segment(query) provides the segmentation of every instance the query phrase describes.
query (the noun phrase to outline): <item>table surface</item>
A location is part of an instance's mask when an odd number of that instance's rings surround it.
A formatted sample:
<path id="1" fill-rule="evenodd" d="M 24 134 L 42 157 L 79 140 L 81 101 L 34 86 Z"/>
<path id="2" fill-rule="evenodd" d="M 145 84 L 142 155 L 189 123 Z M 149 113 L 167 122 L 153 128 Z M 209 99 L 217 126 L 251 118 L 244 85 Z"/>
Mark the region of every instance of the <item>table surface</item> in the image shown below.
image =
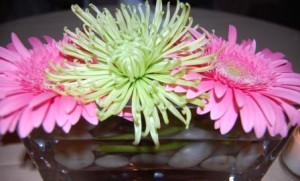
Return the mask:
<path id="1" fill-rule="evenodd" d="M 208 30 L 214 29 L 216 34 L 226 37 L 229 23 L 237 27 L 239 40 L 247 38 L 252 39 L 256 39 L 258 51 L 266 47 L 274 51 L 283 52 L 286 56 L 287 59 L 291 61 L 296 72 L 300 72 L 300 32 L 289 28 L 263 21 L 221 12 L 193 8 L 191 14 L 194 20 L 194 24 L 198 24 L 204 27 Z M 49 35 L 59 40 L 62 36 L 63 30 L 65 26 L 72 30 L 76 27 L 81 26 L 81 22 L 77 18 L 71 11 L 61 11 L 22 19 L 0 24 L 0 46 L 4 46 L 10 42 L 10 36 L 11 32 L 15 32 L 24 42 L 28 37 L 33 36 L 41 37 L 44 35 Z M 22 144 L 18 141 L 11 141 L 6 137 L 15 137 L 15 135 L 9 135 L 1 139 L 0 146 L 0 177 L 2 181 L 12 181 L 21 180 L 40 181 L 42 180 L 38 172 L 33 166 L 28 157 L 26 157 L 26 151 Z M 277 179 L 275 180 L 294 180 L 288 177 L 285 177 L 285 174 L 280 167 L 277 159 L 270 168 L 263 180 L 265 181 Z"/>

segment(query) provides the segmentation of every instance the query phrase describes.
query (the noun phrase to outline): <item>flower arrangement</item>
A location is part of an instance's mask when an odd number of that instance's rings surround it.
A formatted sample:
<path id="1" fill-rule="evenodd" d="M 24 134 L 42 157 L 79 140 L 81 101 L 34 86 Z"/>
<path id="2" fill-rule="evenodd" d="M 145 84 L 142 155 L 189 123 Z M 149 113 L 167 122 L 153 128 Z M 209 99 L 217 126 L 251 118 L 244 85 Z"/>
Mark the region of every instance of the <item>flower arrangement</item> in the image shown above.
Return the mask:
<path id="1" fill-rule="evenodd" d="M 267 49 L 256 52 L 256 40 L 244 40 L 241 44 L 237 43 L 237 32 L 235 26 L 229 26 L 228 40 L 197 26 L 193 26 L 189 4 L 177 3 L 175 11 L 171 13 L 169 3 L 164 13 L 161 0 L 157 0 L 153 16 L 148 3 L 132 6 L 121 5 L 114 15 L 105 8 L 101 11 L 93 5 L 89 5 L 93 13 L 74 5 L 71 10 L 83 21 L 83 26 L 73 31 L 66 29 L 62 40 L 58 41 L 46 36 L 44 42 L 34 37 L 28 39 L 31 49 L 26 48 L 16 35 L 12 33 L 12 43 L 4 47 L 0 47 L 0 124 L 0 133 L 14 132 L 16 129 L 21 138 L 28 136 L 32 130 L 42 126 L 48 134 L 56 127 L 61 127 L 67 134 L 73 125 L 84 120 L 94 125 L 114 115 L 120 116 L 131 122 L 135 132 L 134 144 L 138 144 L 142 138 L 150 135 L 155 145 L 159 147 L 159 138 L 158 131 L 163 123 L 168 125 L 170 113 L 178 118 L 188 129 L 191 116 L 189 105 L 196 105 L 198 114 L 209 114 L 215 128 L 220 130 L 221 134 L 227 134 L 239 119 L 245 132 L 254 131 L 258 138 L 262 137 L 266 131 L 272 136 L 279 135 L 286 137 L 289 125 L 300 125 L 300 114 L 296 106 L 300 104 L 300 74 L 293 72 L 291 63 L 285 59 L 282 53 L 274 53 Z"/>

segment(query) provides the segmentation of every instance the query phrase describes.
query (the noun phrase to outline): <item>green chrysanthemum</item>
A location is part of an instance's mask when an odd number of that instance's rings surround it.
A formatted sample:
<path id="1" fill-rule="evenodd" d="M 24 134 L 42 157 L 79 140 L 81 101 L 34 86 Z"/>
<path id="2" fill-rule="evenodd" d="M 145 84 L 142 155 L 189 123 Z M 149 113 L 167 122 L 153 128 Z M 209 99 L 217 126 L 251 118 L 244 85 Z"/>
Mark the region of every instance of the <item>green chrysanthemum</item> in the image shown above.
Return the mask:
<path id="1" fill-rule="evenodd" d="M 62 93 L 83 98 L 86 102 L 95 101 L 98 105 L 99 109 L 98 113 L 100 120 L 104 120 L 113 115 L 118 115 L 130 103 L 135 129 L 135 144 L 139 143 L 142 136 L 150 134 L 155 144 L 159 145 L 157 130 L 161 127 L 160 116 L 168 125 L 168 111 L 174 115 L 188 126 L 191 118 L 191 113 L 185 97 L 165 90 L 165 85 L 170 84 L 185 86 L 193 86 L 198 85 L 199 81 L 189 81 L 184 79 L 186 73 L 203 71 L 211 69 L 209 62 L 212 56 L 200 57 L 204 51 L 202 47 L 209 41 L 205 36 L 195 40 L 190 37 L 187 31 L 191 28 L 192 20 L 189 16 L 190 8 L 188 4 L 178 3 L 173 15 L 171 16 L 169 3 L 164 17 L 161 0 L 158 0 L 153 17 L 151 18 L 150 5 L 146 2 L 143 6 L 141 3 L 138 7 L 121 5 L 120 9 L 116 9 L 115 17 L 106 9 L 99 11 L 94 5 L 89 6 L 96 12 L 96 18 L 87 10 L 83 11 L 79 6 L 72 6 L 72 10 L 84 23 L 82 30 L 76 29 L 75 34 L 66 28 L 66 31 L 74 45 L 66 45 L 61 49 L 64 53 L 77 59 L 73 63 L 67 62 L 63 65 L 52 65 L 55 72 L 48 73 L 48 77 L 54 84 L 53 88 L 61 92 L 63 87 Z M 203 107 L 202 97 L 190 101 Z"/>

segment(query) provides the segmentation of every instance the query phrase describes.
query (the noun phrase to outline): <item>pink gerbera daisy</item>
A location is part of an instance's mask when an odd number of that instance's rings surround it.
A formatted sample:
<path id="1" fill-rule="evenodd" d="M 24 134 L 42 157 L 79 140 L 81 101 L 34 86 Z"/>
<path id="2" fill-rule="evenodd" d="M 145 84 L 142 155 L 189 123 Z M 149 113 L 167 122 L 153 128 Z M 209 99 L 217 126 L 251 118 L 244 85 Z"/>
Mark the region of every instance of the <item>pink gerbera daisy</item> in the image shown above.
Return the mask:
<path id="1" fill-rule="evenodd" d="M 66 40 L 58 42 L 49 37 L 44 37 L 47 43 L 43 44 L 40 40 L 34 37 L 28 39 L 32 47 L 29 51 L 14 33 L 12 35 L 12 43 L 7 46 L 7 48 L 0 47 L 0 133 L 3 134 L 15 131 L 17 128 L 20 137 L 24 139 L 33 129 L 42 125 L 46 132 L 52 132 L 56 124 L 61 127 L 66 132 L 70 131 L 71 126 L 79 121 L 81 115 L 89 122 L 93 124 L 97 124 L 96 107 L 94 103 L 84 104 L 74 99 L 73 97 L 60 95 L 52 90 L 47 86 L 47 82 L 44 70 L 49 69 L 49 62 L 56 64 L 62 62 L 63 58 L 57 46 Z"/>
<path id="2" fill-rule="evenodd" d="M 245 40 L 240 44 L 236 44 L 237 34 L 235 26 L 229 26 L 228 41 L 214 35 L 213 34 L 211 42 L 207 44 L 206 48 L 207 54 L 216 54 L 216 64 L 214 69 L 200 74 L 201 82 L 199 86 L 187 90 L 187 98 L 193 98 L 205 92 L 209 93 L 210 97 L 205 108 L 198 108 L 198 114 L 204 114 L 210 112 L 211 119 L 215 121 L 215 128 L 220 130 L 221 134 L 226 134 L 232 129 L 239 117 L 241 124 L 245 132 L 249 132 L 253 130 L 258 138 L 264 136 L 266 129 L 273 136 L 277 135 L 286 136 L 289 122 L 293 125 L 300 123 L 300 113 L 294 106 L 300 103 L 300 74 L 293 73 L 290 62 L 284 59 L 283 53 L 273 53 L 267 49 L 256 53 L 256 41 Z M 196 30 L 190 30 L 196 38 L 201 36 Z"/>

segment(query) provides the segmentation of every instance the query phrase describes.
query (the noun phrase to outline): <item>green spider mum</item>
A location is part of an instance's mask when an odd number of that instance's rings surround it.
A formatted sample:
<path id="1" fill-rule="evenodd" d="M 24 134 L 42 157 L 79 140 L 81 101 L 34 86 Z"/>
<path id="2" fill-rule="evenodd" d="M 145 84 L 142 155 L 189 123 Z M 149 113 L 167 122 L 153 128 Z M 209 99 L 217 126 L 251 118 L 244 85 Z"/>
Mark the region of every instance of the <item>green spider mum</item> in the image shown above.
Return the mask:
<path id="1" fill-rule="evenodd" d="M 138 144 L 142 136 L 146 136 L 150 133 L 155 145 L 159 145 L 157 129 L 161 126 L 160 118 L 168 125 L 168 113 L 172 113 L 188 127 L 191 117 L 191 112 L 188 106 L 188 101 L 184 96 L 171 92 L 166 91 L 165 86 L 169 84 L 184 86 L 197 86 L 200 80 L 190 81 L 183 77 L 188 73 L 210 70 L 212 65 L 209 63 L 213 56 L 200 57 L 203 53 L 203 47 L 208 41 L 205 34 L 200 39 L 192 40 L 188 32 L 192 24 L 192 18 L 189 17 L 190 5 L 178 2 L 173 15 L 171 15 L 169 3 L 164 16 L 162 1 L 158 0 L 153 17 L 151 19 L 151 11 L 148 3 L 131 6 L 121 5 L 120 9 L 116 9 L 115 18 L 108 9 L 99 10 L 93 5 L 89 6 L 96 12 L 96 18 L 88 9 L 84 11 L 77 5 L 72 6 L 72 10 L 84 23 L 83 28 L 75 31 L 65 30 L 73 44 L 62 46 L 62 52 L 77 59 L 72 62 L 67 62 L 63 65 L 52 65 L 54 72 L 48 72 L 48 77 L 53 83 L 53 89 L 65 94 L 83 98 L 87 102 L 96 101 L 99 108 L 98 115 L 100 120 L 104 120 L 113 115 L 118 115 L 126 105 L 131 105 L 131 112 L 133 117 L 135 132 L 134 144 Z M 205 105 L 201 97 L 189 101 L 201 106 Z"/>

